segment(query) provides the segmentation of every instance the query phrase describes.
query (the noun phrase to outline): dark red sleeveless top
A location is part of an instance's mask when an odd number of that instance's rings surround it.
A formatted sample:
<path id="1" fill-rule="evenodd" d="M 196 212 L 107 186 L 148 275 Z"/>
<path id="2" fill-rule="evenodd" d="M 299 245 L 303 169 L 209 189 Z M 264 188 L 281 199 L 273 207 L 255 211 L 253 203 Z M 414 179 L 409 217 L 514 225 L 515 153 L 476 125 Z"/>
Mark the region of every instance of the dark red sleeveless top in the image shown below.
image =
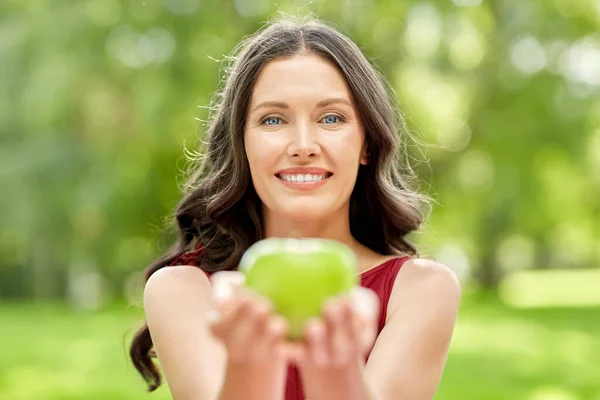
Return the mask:
<path id="1" fill-rule="evenodd" d="M 381 264 L 362 273 L 360 281 L 361 286 L 373 290 L 378 296 L 381 305 L 378 326 L 378 334 L 381 332 L 385 324 L 388 303 L 396 277 L 401 267 L 411 257 L 406 256 L 391 259 Z M 296 367 L 291 366 L 288 370 L 285 400 L 305 400 L 300 375 Z M 200 248 L 193 252 L 186 253 L 174 260 L 170 265 L 186 265 L 197 266 L 197 256 L 202 250 Z"/>

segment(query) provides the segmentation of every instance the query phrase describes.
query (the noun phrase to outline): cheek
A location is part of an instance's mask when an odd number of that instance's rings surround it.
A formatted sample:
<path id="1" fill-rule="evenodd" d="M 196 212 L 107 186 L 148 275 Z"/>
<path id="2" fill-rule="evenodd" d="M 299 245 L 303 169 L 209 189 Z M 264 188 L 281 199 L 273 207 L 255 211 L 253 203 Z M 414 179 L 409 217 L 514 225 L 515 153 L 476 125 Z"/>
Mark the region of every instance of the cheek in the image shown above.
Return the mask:
<path id="1" fill-rule="evenodd" d="M 362 141 L 360 136 L 356 134 L 353 134 L 330 143 L 329 144 L 328 148 L 331 149 L 330 153 L 335 159 L 337 165 L 345 171 L 349 170 L 352 171 L 357 164 L 361 161 Z"/>
<path id="2" fill-rule="evenodd" d="M 261 184 L 261 179 L 264 179 L 265 173 L 268 173 L 273 167 L 276 161 L 276 156 L 275 152 L 264 140 L 260 140 L 256 137 L 249 136 L 251 137 L 246 137 L 245 146 L 246 156 L 248 160 L 251 175 L 255 187 Z"/>

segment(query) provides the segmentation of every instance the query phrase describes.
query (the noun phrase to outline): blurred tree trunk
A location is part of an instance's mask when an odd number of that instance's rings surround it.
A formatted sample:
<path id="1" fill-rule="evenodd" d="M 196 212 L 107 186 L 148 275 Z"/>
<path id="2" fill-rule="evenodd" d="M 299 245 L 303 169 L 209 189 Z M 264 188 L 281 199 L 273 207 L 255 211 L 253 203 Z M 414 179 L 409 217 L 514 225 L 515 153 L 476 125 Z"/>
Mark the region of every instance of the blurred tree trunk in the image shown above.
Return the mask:
<path id="1" fill-rule="evenodd" d="M 501 272 L 498 268 L 495 259 L 495 255 L 493 252 L 487 251 L 481 259 L 481 264 L 477 274 L 475 274 L 475 278 L 478 284 L 482 287 L 486 289 L 491 289 L 495 290 L 498 286 L 501 279 Z"/>
<path id="2" fill-rule="evenodd" d="M 480 241 L 479 246 L 481 249 L 480 268 L 475 276 L 476 281 L 484 288 L 496 290 L 504 274 L 499 268 L 497 261 L 497 246 L 509 229 L 510 201 L 497 196 L 495 204 L 491 204 L 488 217 L 483 220 L 481 226 L 481 232 L 478 236 Z"/>
<path id="3" fill-rule="evenodd" d="M 32 249 L 32 259 L 30 264 L 32 276 L 32 293 L 34 300 L 47 300 L 57 298 L 60 294 L 58 288 L 57 281 L 52 264 L 52 252 L 47 238 L 39 237 Z"/>

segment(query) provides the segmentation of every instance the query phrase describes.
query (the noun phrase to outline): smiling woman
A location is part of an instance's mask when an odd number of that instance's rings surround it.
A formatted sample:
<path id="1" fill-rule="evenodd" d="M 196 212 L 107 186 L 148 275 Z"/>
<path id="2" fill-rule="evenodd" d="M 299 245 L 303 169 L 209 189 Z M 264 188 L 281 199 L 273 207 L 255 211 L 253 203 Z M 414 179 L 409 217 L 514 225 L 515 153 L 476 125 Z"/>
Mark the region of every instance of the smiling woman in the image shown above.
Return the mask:
<path id="1" fill-rule="evenodd" d="M 322 229 L 319 223 L 326 223 L 332 231 L 349 232 L 348 227 L 335 225 L 348 223 L 350 196 L 354 188 L 359 165 L 367 165 L 364 131 L 353 95 L 344 77 L 334 63 L 314 53 L 304 51 L 298 54 L 279 58 L 268 63 L 259 74 L 254 88 L 250 107 L 253 111 L 247 117 L 244 132 L 244 142 L 254 188 L 261 200 L 266 236 L 285 236 L 300 220 L 307 229 L 306 234 L 312 236 Z"/>
<path id="2" fill-rule="evenodd" d="M 130 352 L 133 362 L 153 391 L 161 382 L 161 375 L 150 357 L 157 356 L 174 399 L 214 400 L 218 399 L 303 400 L 432 399 L 441 377 L 459 305 L 460 291 L 455 275 L 444 265 L 420 258 L 405 236 L 420 227 L 426 198 L 411 188 L 402 150 L 406 131 L 392 92 L 355 43 L 325 22 L 278 20 L 244 41 L 237 49 L 209 124 L 206 153 L 198 169 L 194 172 L 175 214 L 179 232 L 179 241 L 147 269 L 144 301 L 147 323 L 134 337 Z M 286 341 L 287 325 L 266 300 L 242 288 L 243 277 L 237 270 L 241 257 L 250 246 L 263 238 L 292 237 L 333 239 L 352 249 L 358 261 L 360 284 L 348 297 L 335 298 L 323 310 L 322 317 L 307 323 L 302 343 L 293 346 Z"/>

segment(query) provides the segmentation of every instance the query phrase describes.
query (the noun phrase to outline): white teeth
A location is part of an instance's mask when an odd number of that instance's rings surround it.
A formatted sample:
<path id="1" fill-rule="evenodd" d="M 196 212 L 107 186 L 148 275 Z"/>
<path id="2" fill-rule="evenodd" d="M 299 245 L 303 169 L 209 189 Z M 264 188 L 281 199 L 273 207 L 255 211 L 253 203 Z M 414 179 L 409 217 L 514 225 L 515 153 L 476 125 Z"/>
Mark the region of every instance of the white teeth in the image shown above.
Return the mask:
<path id="1" fill-rule="evenodd" d="M 325 179 L 326 175 L 324 174 L 299 174 L 293 175 L 285 174 L 281 174 L 280 177 L 285 180 L 287 181 L 294 182 L 314 182 L 319 181 L 323 179 Z"/>

